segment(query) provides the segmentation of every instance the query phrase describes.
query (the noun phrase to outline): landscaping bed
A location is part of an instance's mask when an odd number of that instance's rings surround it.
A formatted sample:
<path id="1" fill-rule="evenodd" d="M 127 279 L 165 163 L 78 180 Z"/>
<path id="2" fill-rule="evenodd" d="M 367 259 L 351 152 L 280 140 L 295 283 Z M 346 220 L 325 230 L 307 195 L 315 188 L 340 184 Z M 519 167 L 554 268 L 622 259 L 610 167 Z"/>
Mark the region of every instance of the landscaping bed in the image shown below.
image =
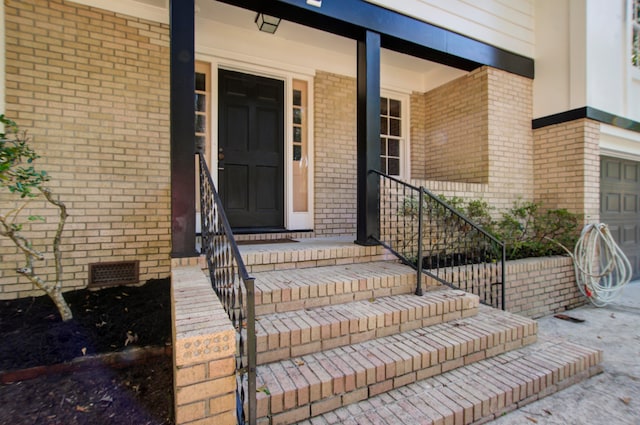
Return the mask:
<path id="1" fill-rule="evenodd" d="M 72 321 L 62 322 L 52 302 L 45 296 L 0 302 L 0 378 L 0 417 L 10 419 L 13 424 L 172 424 L 173 394 L 171 350 L 171 313 L 169 280 L 156 280 L 141 286 L 115 287 L 95 291 L 81 290 L 64 293 L 74 315 Z"/>

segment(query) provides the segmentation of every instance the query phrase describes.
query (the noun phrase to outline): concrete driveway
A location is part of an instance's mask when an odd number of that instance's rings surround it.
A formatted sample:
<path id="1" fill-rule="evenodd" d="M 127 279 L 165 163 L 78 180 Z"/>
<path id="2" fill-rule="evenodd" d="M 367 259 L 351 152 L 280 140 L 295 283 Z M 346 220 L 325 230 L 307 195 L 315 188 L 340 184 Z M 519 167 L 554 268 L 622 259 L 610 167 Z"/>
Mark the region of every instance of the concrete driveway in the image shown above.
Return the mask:
<path id="1" fill-rule="evenodd" d="M 491 423 L 493 425 L 573 425 L 593 424 L 598 425 L 640 425 L 640 281 L 636 281 L 624 287 L 621 295 L 616 301 L 603 308 L 597 308 L 590 305 L 566 312 L 569 316 L 586 320 L 582 323 L 574 323 L 549 316 L 539 319 L 539 338 L 549 338 L 564 339 L 602 350 L 604 354 L 603 373 L 555 394 L 507 414 Z"/>

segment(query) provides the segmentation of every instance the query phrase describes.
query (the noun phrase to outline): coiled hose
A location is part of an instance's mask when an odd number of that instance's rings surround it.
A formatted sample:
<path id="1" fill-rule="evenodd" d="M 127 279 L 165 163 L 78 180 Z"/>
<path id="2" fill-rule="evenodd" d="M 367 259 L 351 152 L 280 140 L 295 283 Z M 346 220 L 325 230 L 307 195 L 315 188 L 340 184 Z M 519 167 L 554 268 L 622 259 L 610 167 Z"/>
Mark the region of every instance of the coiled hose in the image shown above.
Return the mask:
<path id="1" fill-rule="evenodd" d="M 597 307 L 602 307 L 613 301 L 621 293 L 621 289 L 629 282 L 632 276 L 632 267 L 629 260 L 621 249 L 616 243 L 606 224 L 600 223 L 586 225 L 582 231 L 581 236 L 577 242 L 573 253 L 567 250 L 573 259 L 577 285 L 583 295 L 589 299 L 591 303 Z"/>

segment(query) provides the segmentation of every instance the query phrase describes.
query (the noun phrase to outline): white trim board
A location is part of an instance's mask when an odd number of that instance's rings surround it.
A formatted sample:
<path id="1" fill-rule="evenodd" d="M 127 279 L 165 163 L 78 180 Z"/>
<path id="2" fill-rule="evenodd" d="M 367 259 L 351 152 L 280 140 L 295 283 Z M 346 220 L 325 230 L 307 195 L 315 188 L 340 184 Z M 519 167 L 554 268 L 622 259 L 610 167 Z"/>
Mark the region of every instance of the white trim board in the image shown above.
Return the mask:
<path id="1" fill-rule="evenodd" d="M 636 161 L 640 161 L 640 133 L 605 124 L 600 124 L 600 137 L 599 146 L 601 155 L 609 156 Z"/>

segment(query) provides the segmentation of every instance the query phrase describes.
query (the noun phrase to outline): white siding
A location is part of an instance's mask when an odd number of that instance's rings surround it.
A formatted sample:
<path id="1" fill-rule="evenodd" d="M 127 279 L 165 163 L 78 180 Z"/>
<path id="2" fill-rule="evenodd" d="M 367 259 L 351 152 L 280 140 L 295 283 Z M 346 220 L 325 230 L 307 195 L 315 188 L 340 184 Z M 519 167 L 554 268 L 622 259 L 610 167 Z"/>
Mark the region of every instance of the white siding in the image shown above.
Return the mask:
<path id="1" fill-rule="evenodd" d="M 629 82 L 625 77 L 630 64 L 630 49 L 625 41 L 628 35 L 625 15 L 626 0 L 589 0 L 587 11 L 587 59 L 586 63 L 587 75 L 587 105 L 613 114 L 632 118 L 631 113 L 627 109 L 625 100 L 627 87 Z M 640 115 L 636 112 L 634 119 L 640 121 Z"/>
<path id="2" fill-rule="evenodd" d="M 536 34 L 534 96 L 534 118 L 546 116 L 585 106 L 593 107 L 618 116 L 640 121 L 640 73 L 630 65 L 630 30 L 627 20 L 627 0 L 535 0 Z"/>
<path id="3" fill-rule="evenodd" d="M 529 57 L 533 57 L 534 47 L 534 9 L 533 0 L 365 0 L 371 3 L 467 36 L 484 42 L 491 45 Z"/>

